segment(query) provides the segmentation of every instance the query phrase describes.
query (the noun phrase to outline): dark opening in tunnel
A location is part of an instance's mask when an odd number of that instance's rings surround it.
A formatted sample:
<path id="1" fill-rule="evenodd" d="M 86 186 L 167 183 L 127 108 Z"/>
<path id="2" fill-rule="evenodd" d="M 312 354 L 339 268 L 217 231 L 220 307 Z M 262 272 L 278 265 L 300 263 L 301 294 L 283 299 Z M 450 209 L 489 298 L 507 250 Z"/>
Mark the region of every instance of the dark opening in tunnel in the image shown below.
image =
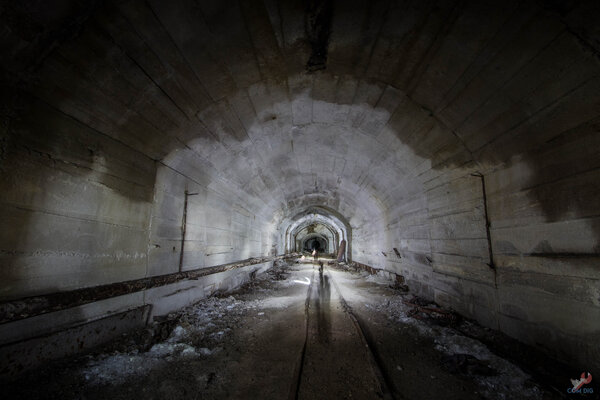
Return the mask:
<path id="1" fill-rule="evenodd" d="M 325 251 L 329 248 L 327 239 L 324 237 L 318 236 L 320 237 L 314 237 L 306 239 L 305 240 L 303 245 L 302 248 L 303 251 L 309 251 L 316 250 L 319 252 Z"/>

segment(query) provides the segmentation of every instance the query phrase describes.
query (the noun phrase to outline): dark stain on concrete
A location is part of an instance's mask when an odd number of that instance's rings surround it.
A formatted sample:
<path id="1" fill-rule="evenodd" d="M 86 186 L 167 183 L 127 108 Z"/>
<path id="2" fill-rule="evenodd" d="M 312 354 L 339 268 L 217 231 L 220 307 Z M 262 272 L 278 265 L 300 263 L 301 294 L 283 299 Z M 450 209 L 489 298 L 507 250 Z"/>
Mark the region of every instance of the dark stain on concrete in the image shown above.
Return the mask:
<path id="1" fill-rule="evenodd" d="M 305 28 L 305 32 L 311 48 L 311 54 L 306 66 L 307 72 L 311 72 L 326 69 L 329 42 L 333 13 L 333 4 L 332 0 L 306 0 Z"/>

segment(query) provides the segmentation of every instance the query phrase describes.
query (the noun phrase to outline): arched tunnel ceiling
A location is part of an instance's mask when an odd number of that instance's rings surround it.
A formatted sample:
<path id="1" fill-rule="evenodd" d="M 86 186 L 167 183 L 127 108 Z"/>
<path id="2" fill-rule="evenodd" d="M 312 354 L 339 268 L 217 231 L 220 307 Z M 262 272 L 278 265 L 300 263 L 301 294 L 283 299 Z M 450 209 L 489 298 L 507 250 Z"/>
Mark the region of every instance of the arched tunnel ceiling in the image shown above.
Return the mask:
<path id="1" fill-rule="evenodd" d="M 38 322 L 4 329 L 27 340 L 44 336 L 68 315 L 78 332 L 82 317 L 71 309 L 73 292 L 107 286 L 128 287 L 134 300 L 119 310 L 152 305 L 153 314 L 160 304 L 191 301 L 192 284 L 200 296 L 239 284 L 248 270 L 288 255 L 290 232 L 304 223 L 321 219 L 346 237 L 346 260 L 402 276 L 411 291 L 514 337 L 548 350 L 558 359 L 577 359 L 577 365 L 597 365 L 599 321 L 598 277 L 600 173 L 600 5 L 599 1 L 323 0 L 48 0 L 25 0 L 0 3 L 0 167 L 0 264 L 3 270 L 0 297 L 10 311 L 25 298 L 47 310 L 40 296 L 66 295 L 65 307 L 46 331 L 27 330 Z M 88 318 L 100 321 L 116 310 L 112 301 L 83 307 Z M 221 278 L 221 270 L 235 264 L 241 267 Z M 141 288 L 136 284 L 150 280 L 159 286 Z"/>
<path id="2" fill-rule="evenodd" d="M 310 207 L 303 212 L 296 215 L 288 220 L 284 221 L 288 226 L 286 234 L 295 235 L 298 231 L 316 223 L 329 227 L 339 233 L 341 238 L 345 238 L 348 236 L 350 227 L 347 221 L 339 217 L 334 212 L 322 207 Z"/>
<path id="3" fill-rule="evenodd" d="M 600 82 L 596 45 L 598 32 L 587 28 L 597 13 L 592 2 L 554 7 L 552 2 L 429 2 L 363 1 L 322 2 L 333 10 L 330 25 L 318 28 L 306 23 L 313 11 L 294 1 L 136 1 L 59 3 L 60 8 L 29 2 L 4 6 L 5 26 L 2 52 L 16 62 L 3 65 L 6 96 L 13 109 L 34 115 L 47 107 L 56 109 L 98 135 L 106 135 L 206 186 L 238 200 L 240 206 L 276 225 L 308 206 L 323 205 L 338 211 L 354 225 L 383 220 L 389 209 L 418 197 L 424 185 L 455 169 L 483 172 L 534 149 L 564 132 L 595 121 L 599 114 Z M 98 158 L 99 169 L 110 170 L 109 161 Z M 326 56 L 314 57 L 319 46 L 325 46 Z M 313 34 L 319 30 L 327 32 L 324 38 Z"/>

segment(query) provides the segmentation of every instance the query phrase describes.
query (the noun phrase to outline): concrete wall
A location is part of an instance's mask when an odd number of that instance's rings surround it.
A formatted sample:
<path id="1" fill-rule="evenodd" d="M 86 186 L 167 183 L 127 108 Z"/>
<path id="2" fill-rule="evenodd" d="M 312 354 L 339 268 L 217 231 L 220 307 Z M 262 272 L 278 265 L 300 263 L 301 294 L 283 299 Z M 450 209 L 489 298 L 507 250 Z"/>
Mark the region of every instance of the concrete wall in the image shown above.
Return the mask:
<path id="1" fill-rule="evenodd" d="M 3 100 L 11 107 L 10 123 L 4 125 L 2 135 L 1 222 L 0 239 L 2 270 L 1 300 L 8 301 L 179 272 L 185 191 L 195 194 L 188 197 L 185 250 L 181 270 L 186 271 L 228 263 L 271 253 L 271 237 L 264 224 L 235 202 L 227 183 L 218 186 L 216 179 L 207 177 L 202 186 L 197 173 L 193 180 L 185 175 L 194 164 L 189 159 L 180 167 L 156 161 L 116 140 L 101 134 L 43 102 L 21 93 L 12 93 Z M 167 314 L 220 290 L 230 290 L 249 280 L 251 273 L 259 273 L 270 267 L 270 262 L 158 287 L 0 324 L 0 375 L 5 378 L 49 360 L 83 351 L 145 324 L 153 317 Z"/>
<path id="2" fill-rule="evenodd" d="M 542 349 L 556 358 L 580 365 L 597 365 L 599 349 L 600 313 L 597 218 L 595 208 L 584 206 L 598 202 L 600 195 L 594 183 L 599 141 L 592 125 L 566 134 L 504 167 L 483 176 L 469 174 L 431 188 L 427 192 L 427 208 L 401 217 L 396 229 L 388 233 L 387 256 L 383 264 L 386 269 L 404 275 L 412 291 L 432 299 L 482 323 Z M 489 242 L 486 230 L 486 210 L 489 223 Z M 396 247 L 400 254 L 399 258 L 390 247 Z"/>
<path id="3" fill-rule="evenodd" d="M 183 173 L 173 168 L 161 165 L 158 169 L 153 207 L 149 245 L 148 275 L 159 275 L 178 271 L 180 262 L 182 271 L 223 264 L 271 253 L 271 237 L 267 227 L 240 203 L 233 202 L 231 194 L 232 190 L 224 187 L 214 190 L 198 183 L 198 172 L 193 180 L 185 175 L 185 169 L 179 168 Z M 182 233 L 182 224 L 186 193 L 188 200 L 186 218 L 186 228 L 183 259 L 180 261 Z M 189 168 L 193 160 L 186 160 L 185 168 Z M 206 177 L 207 182 L 215 184 L 210 177 Z"/>
<path id="4" fill-rule="evenodd" d="M 231 194 L 235 190 L 209 176 L 203 185 L 185 175 L 185 168 L 193 168 L 193 160 L 188 160 L 177 170 L 155 161 L 115 140 L 98 133 L 41 102 L 31 99 L 17 117 L 12 119 L 4 140 L 2 186 L 2 225 L 0 246 L 3 268 L 1 299 L 7 300 L 172 273 L 179 270 L 185 190 L 194 194 L 188 198 L 186 243 L 182 271 L 237 261 L 270 253 L 272 237 L 262 222 L 239 204 Z"/>
<path id="5" fill-rule="evenodd" d="M 0 380 L 8 379 L 43 362 L 79 353 L 121 336 L 121 334 L 133 329 L 138 329 L 144 326 L 155 317 L 164 316 L 181 308 L 207 297 L 216 292 L 228 292 L 250 280 L 254 276 L 262 273 L 272 267 L 272 261 L 201 277 L 193 280 L 185 280 L 124 295 L 93 302 L 79 306 L 35 316 L 0 325 Z"/>
<path id="6" fill-rule="evenodd" d="M 414 2 L 336 1 L 321 71 L 317 67 L 301 1 L 233 2 L 225 6 L 217 0 L 167 2 L 134 0 L 114 3 L 82 2 L 56 9 L 26 2 L 16 4 L 2 15 L 3 46 L 2 89 L 0 148 L 1 187 L 0 256 L 2 263 L 0 299 L 8 300 L 179 271 L 185 190 L 189 195 L 182 271 L 284 251 L 286 229 L 297 214 L 318 205 L 342 220 L 353 260 L 403 274 L 413 290 L 571 362 L 589 365 L 598 353 L 598 180 L 600 97 L 597 21 L 600 16 L 595 2 Z"/>
<path id="7" fill-rule="evenodd" d="M 13 117 L 4 136 L 0 187 L 2 210 L 0 240 L 2 271 L 1 300 L 7 300 L 144 277 L 146 273 L 149 226 L 156 169 L 154 161 L 113 139 L 95 131 L 38 100 L 26 97 L 19 117 Z"/>
<path id="8" fill-rule="evenodd" d="M 600 315 L 599 224 L 596 205 L 600 203 L 600 193 L 598 189 L 598 151 L 600 147 L 597 126 L 592 124 L 566 133 L 537 149 L 525 158 L 514 162 L 511 166 L 489 175 L 488 184 L 492 242 L 498 274 L 498 327 L 511 335 L 542 347 L 562 359 L 577 359 L 584 365 L 597 365 L 600 353 Z"/>

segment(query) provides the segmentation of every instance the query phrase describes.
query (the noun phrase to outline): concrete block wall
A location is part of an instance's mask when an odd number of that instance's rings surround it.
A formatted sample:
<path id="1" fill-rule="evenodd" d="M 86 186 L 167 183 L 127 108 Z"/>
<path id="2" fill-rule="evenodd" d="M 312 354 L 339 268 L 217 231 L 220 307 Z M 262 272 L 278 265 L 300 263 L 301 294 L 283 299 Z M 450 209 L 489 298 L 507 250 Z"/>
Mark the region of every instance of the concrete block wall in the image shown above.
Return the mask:
<path id="1" fill-rule="evenodd" d="M 427 205 L 415 213 L 399 216 L 388 234 L 383 268 L 402 275 L 413 292 L 447 306 L 468 317 L 541 349 L 559 359 L 591 368 L 598 366 L 600 319 L 600 290 L 596 212 L 593 208 L 575 206 L 578 202 L 589 204 L 598 203 L 600 193 L 595 186 L 599 144 L 595 128 L 591 126 L 573 132 L 481 177 L 470 173 L 458 178 L 448 177 L 448 182 L 427 189 Z M 490 225 L 488 242 L 486 230 L 486 210 Z M 484 200 L 483 183 L 487 192 Z"/>
<path id="2" fill-rule="evenodd" d="M 102 135 L 39 101 L 31 100 L 21 116 L 12 120 L 5 141 L 2 164 L 2 226 L 0 244 L 3 269 L 0 299 L 7 300 L 178 272 L 181 248 L 183 210 L 185 191 L 196 194 L 188 197 L 187 229 L 182 271 L 222 264 L 270 254 L 273 238 L 265 222 L 234 201 L 233 189 L 213 178 L 204 186 L 186 176 L 172 167 L 159 163 L 115 140 Z"/>
<path id="3" fill-rule="evenodd" d="M 198 194 L 188 198 L 187 229 L 182 271 L 199 269 L 272 253 L 272 237 L 263 221 L 233 201 L 232 189 L 214 179 L 202 187 L 197 174 L 194 180 L 164 163 L 158 162 L 118 141 L 103 135 L 45 103 L 22 93 L 10 93 L 13 97 L 4 99 L 4 110 L 13 107 L 2 132 L 1 176 L 0 261 L 2 265 L 0 299 L 4 302 L 178 272 L 180 260 L 183 210 L 185 191 Z M 153 317 L 167 314 L 218 291 L 229 291 L 249 280 L 252 273 L 261 273 L 272 266 L 269 262 L 127 294 L 0 324 L 0 375 L 5 378 L 49 360 L 79 353 L 148 322 Z"/>
<path id="4" fill-rule="evenodd" d="M 355 261 L 403 274 L 413 290 L 559 356 L 560 348 L 583 363 L 597 353 L 598 211 L 598 127 L 600 104 L 598 38 L 594 23 L 600 17 L 592 2 L 571 2 L 559 6 L 551 2 L 415 2 L 342 2 L 334 7 L 324 71 L 306 71 L 311 52 L 305 25 L 305 8 L 298 2 L 235 2 L 223 8 L 217 0 L 168 2 L 134 0 L 91 7 L 85 2 L 50 15 L 31 3 L 14 11 L 36 16 L 31 32 L 15 28 L 15 20 L 0 16 L 4 38 L 2 75 L 2 106 L 0 110 L 0 199 L 1 205 L 0 260 L 3 264 L 0 299 L 6 300 L 178 271 L 184 192 L 199 193 L 188 197 L 188 221 L 182 271 L 284 250 L 285 222 L 313 205 L 325 207 L 341 215 L 352 232 L 351 255 Z M 485 229 L 484 202 L 487 207 L 490 237 Z"/>
<path id="5" fill-rule="evenodd" d="M 2 210 L 0 237 L 2 276 L 0 299 L 5 300 L 68 290 L 143 277 L 146 273 L 148 228 L 152 205 L 155 170 L 155 162 L 115 140 L 100 134 L 41 101 L 28 98 L 19 117 L 12 118 L 4 140 L 0 186 Z"/>
<path id="6" fill-rule="evenodd" d="M 599 252 L 600 248 L 598 210 L 595 205 L 600 204 L 600 192 L 597 186 L 600 145 L 597 122 L 568 132 L 547 143 L 502 169 L 490 174 L 487 180 L 492 243 L 497 271 L 498 293 L 498 325 L 500 329 L 527 342 L 540 346 L 562 359 L 577 359 L 584 365 L 598 366 L 600 351 L 600 288 Z"/>
<path id="7" fill-rule="evenodd" d="M 182 280 L 178 282 L 101 300 L 0 325 L 0 381 L 8 379 L 48 361 L 76 354 L 102 344 L 131 330 L 143 327 L 157 317 L 166 315 L 207 297 L 216 292 L 228 292 L 247 282 L 254 276 L 261 274 L 273 266 L 271 261 L 209 275 L 192 280 Z"/>
<path id="8" fill-rule="evenodd" d="M 198 184 L 197 178 L 193 180 L 176 170 L 164 165 L 158 167 L 149 241 L 149 276 L 178 272 L 180 265 L 182 271 L 197 269 L 208 266 L 224 264 L 258 256 L 270 255 L 273 244 L 265 223 L 259 220 L 239 203 L 232 203 L 232 196 L 222 190 L 217 191 L 209 187 Z M 180 261 L 183 217 L 185 202 L 187 190 L 186 232 L 183 257 Z"/>

